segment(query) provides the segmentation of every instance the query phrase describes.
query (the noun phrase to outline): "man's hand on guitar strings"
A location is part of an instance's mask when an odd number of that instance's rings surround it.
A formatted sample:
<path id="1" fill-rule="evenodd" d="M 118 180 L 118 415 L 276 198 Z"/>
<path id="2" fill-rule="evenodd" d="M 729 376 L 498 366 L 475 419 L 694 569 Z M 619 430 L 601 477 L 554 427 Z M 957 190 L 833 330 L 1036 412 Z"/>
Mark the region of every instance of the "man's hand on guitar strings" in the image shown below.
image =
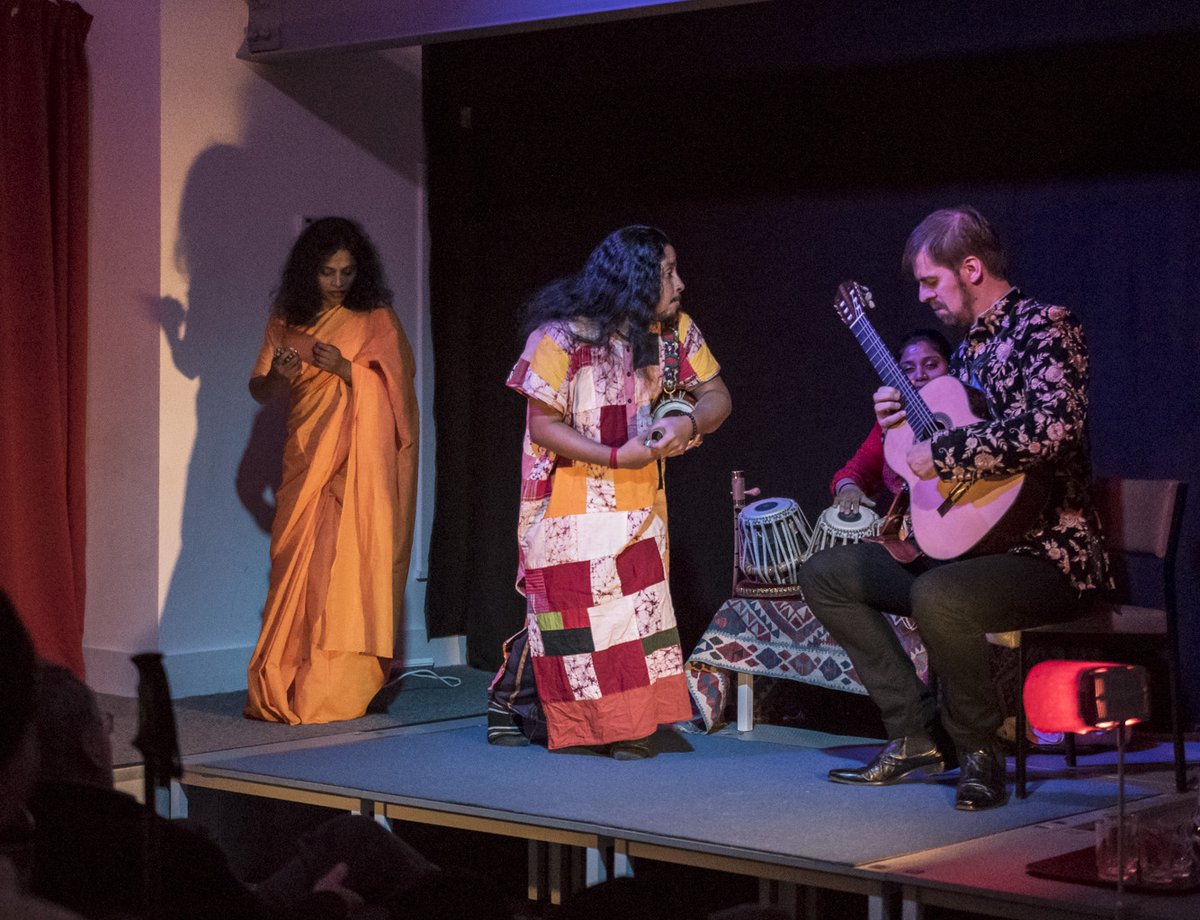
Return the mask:
<path id="1" fill-rule="evenodd" d="M 881 427 L 885 430 L 895 427 L 905 421 L 906 416 L 900 397 L 899 391 L 895 388 L 884 386 L 876 390 L 873 396 L 875 415 Z"/>

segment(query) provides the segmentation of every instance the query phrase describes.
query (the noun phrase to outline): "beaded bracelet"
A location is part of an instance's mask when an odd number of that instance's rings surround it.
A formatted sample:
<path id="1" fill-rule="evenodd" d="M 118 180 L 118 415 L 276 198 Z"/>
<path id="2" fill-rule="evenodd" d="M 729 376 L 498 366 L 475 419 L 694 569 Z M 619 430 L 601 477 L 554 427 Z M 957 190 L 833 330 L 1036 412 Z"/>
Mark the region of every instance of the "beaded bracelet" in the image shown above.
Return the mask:
<path id="1" fill-rule="evenodd" d="M 694 441 L 699 435 L 699 431 L 698 424 L 693 414 L 688 414 L 687 417 L 691 423 L 692 431 L 690 441 Z"/>

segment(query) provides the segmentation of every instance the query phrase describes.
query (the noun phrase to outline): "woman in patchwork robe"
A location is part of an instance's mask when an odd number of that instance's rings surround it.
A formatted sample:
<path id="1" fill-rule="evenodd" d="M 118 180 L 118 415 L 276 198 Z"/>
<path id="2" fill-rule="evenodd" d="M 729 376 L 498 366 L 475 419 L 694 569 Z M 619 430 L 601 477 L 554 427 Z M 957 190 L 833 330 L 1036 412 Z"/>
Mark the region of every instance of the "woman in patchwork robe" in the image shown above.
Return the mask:
<path id="1" fill-rule="evenodd" d="M 655 228 L 636 226 L 615 231 L 593 252 L 580 275 L 549 285 L 529 305 L 530 336 L 507 384 L 528 399 L 518 534 L 520 557 L 517 587 L 527 598 L 527 631 L 538 695 L 545 712 L 551 748 L 600 745 L 619 760 L 649 756 L 646 740 L 659 725 L 692 718 L 668 579 L 668 539 L 662 460 L 697 446 L 704 435 L 716 430 L 730 413 L 732 401 L 697 324 L 679 309 L 683 286 L 672 244 Z M 653 407 L 665 390 L 695 399 L 691 413 L 652 419 Z"/>

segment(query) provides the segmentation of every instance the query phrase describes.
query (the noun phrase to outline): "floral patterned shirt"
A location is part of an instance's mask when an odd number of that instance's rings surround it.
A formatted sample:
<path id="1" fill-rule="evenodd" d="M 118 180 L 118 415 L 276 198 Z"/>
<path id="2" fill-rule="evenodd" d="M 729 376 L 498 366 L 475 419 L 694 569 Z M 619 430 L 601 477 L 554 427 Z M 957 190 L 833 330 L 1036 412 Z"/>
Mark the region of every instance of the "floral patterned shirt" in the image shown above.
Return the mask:
<path id="1" fill-rule="evenodd" d="M 1090 493 L 1091 475 L 1087 421 L 1088 354 L 1082 326 L 1069 310 L 1026 298 L 1014 287 L 973 323 L 952 357 L 949 371 L 961 381 L 982 391 L 991 413 L 989 420 L 936 433 L 931 440 L 935 467 L 941 480 L 968 481 L 981 476 L 1032 474 L 1047 488 L 1047 498 L 1038 521 L 1008 551 L 1046 558 L 1056 564 L 1079 592 L 1108 585 L 1107 562 Z"/>

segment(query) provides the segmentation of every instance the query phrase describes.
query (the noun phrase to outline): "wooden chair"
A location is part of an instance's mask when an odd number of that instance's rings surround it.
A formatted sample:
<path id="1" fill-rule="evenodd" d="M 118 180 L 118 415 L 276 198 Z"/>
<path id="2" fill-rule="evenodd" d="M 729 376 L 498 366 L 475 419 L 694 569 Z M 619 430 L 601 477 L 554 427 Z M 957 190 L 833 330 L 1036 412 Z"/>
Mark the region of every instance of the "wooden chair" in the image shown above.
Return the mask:
<path id="1" fill-rule="evenodd" d="M 1187 484 L 1179 481 L 1113 478 L 1097 481 L 1094 495 L 1117 588 L 1080 619 L 1023 630 L 1017 633 L 1019 684 L 1022 688 L 1029 668 L 1025 650 L 1038 644 L 1060 646 L 1071 644 L 1107 645 L 1134 637 L 1158 637 L 1159 651 L 1167 667 L 1176 788 L 1180 793 L 1187 790 L 1187 782 L 1181 706 L 1180 663 L 1175 569 Z M 1129 564 L 1139 557 L 1155 561 L 1162 578 L 1162 607 L 1134 606 Z M 1026 761 L 1029 749 L 1023 707 L 1018 704 L 1016 731 L 1016 789 L 1018 798 L 1026 797 Z M 1067 734 L 1067 765 L 1075 767 L 1074 734 Z"/>

